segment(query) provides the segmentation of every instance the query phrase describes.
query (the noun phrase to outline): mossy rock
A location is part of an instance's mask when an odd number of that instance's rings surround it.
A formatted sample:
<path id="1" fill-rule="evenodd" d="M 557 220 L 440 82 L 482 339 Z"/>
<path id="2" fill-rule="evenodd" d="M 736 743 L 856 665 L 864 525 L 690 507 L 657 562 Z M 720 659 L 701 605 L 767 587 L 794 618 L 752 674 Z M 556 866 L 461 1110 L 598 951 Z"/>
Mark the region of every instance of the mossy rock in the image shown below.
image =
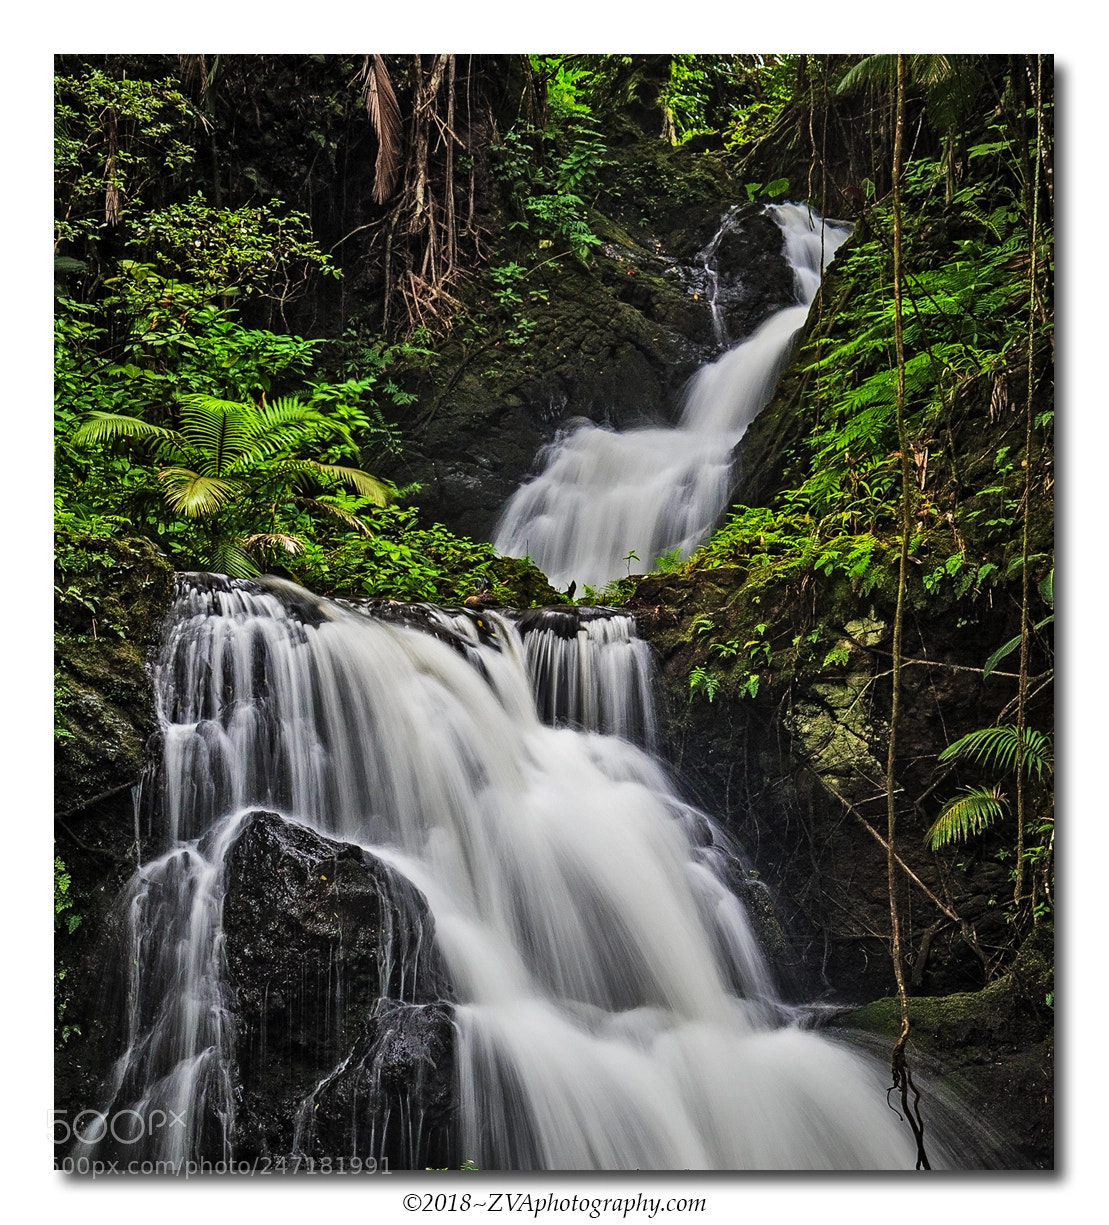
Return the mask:
<path id="1" fill-rule="evenodd" d="M 1044 923 L 1025 940 L 1008 973 L 976 992 L 959 992 L 948 996 L 909 998 L 910 1027 L 909 1059 L 916 1057 L 935 1085 L 994 1126 L 1019 1161 L 1035 1168 L 1050 1168 L 1054 1161 L 1054 955 L 1052 926 Z M 897 998 L 877 1000 L 838 1019 L 837 1027 L 859 1034 L 880 1036 L 893 1044 L 900 1028 L 900 1007 Z"/>

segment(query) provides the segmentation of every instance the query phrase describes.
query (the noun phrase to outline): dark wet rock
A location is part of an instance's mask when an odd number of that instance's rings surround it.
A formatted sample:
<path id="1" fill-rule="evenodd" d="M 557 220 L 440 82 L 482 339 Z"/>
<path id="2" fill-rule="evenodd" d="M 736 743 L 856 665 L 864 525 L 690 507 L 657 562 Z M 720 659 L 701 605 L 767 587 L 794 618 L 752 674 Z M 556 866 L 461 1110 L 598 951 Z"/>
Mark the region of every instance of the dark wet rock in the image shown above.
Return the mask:
<path id="1" fill-rule="evenodd" d="M 156 729 L 152 690 L 144 665 L 173 592 L 173 570 L 167 561 L 147 540 L 88 538 L 66 533 L 56 540 L 55 661 L 56 681 L 55 814 L 75 817 L 98 801 L 134 784 L 142 774 L 147 739 Z"/>
<path id="2" fill-rule="evenodd" d="M 235 1057 L 240 1098 L 234 1141 L 236 1154 L 277 1157 L 299 1151 L 311 1156 L 378 1158 L 399 1169 L 444 1162 L 450 1148 L 453 1029 L 450 992 L 435 951 L 431 919 L 422 895 L 393 869 L 357 846 L 341 843 L 269 812 L 250 815 L 231 854 L 223 919 L 227 970 L 237 1034 Z"/>

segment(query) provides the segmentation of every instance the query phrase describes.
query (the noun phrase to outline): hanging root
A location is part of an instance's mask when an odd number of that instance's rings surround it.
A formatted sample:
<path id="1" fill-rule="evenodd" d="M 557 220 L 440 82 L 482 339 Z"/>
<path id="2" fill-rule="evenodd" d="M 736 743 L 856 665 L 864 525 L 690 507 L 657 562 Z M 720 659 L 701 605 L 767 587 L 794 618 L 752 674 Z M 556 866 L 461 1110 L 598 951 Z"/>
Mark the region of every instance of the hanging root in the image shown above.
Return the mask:
<path id="1" fill-rule="evenodd" d="M 924 1123 L 919 1109 L 920 1093 L 915 1085 L 905 1054 L 907 1032 L 903 1031 L 893 1051 L 891 1063 L 892 1084 L 887 1091 L 887 1104 L 904 1120 L 908 1121 L 913 1134 L 917 1149 L 916 1170 L 931 1170 L 924 1144 Z M 889 1094 L 899 1090 L 902 1111 L 898 1111 L 889 1101 Z M 912 1104 L 908 1103 L 910 1091 L 912 1095 Z"/>

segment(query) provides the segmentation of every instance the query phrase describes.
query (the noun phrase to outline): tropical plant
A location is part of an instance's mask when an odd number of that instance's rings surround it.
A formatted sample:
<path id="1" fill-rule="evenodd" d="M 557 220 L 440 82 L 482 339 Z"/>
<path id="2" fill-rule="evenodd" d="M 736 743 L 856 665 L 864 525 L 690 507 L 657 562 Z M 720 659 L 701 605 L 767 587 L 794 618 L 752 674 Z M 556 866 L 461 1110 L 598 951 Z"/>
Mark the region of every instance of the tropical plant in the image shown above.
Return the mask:
<path id="1" fill-rule="evenodd" d="M 1050 735 L 1026 728 L 1022 742 L 1016 725 L 1002 725 L 973 731 L 953 742 L 938 756 L 938 761 L 965 760 L 980 764 L 990 769 L 1015 774 L 1019 766 L 1028 781 L 1038 785 L 1049 784 L 1053 774 L 1053 747 Z M 992 786 L 979 785 L 965 788 L 961 794 L 948 802 L 925 834 L 926 845 L 933 851 L 980 834 L 1008 815 L 1009 800 L 1000 783 Z"/>
<path id="2" fill-rule="evenodd" d="M 327 494 L 351 488 L 373 505 L 384 506 L 395 492 L 390 485 L 355 467 L 325 462 L 304 453 L 337 440 L 355 449 L 347 429 L 312 405 L 289 396 L 257 403 L 222 400 L 202 394 L 182 396 L 179 409 L 180 430 L 155 425 L 137 417 L 95 411 L 74 431 L 73 442 L 80 447 L 127 439 L 152 443 L 162 464 L 157 475 L 166 506 L 173 514 L 210 525 L 203 564 L 237 578 L 259 573 L 250 551 L 279 549 L 289 553 L 301 552 L 303 543 L 297 534 L 286 529 L 285 520 L 294 507 L 317 510 L 356 530 L 367 531 L 360 518 Z M 307 490 L 323 491 L 312 498 Z"/>

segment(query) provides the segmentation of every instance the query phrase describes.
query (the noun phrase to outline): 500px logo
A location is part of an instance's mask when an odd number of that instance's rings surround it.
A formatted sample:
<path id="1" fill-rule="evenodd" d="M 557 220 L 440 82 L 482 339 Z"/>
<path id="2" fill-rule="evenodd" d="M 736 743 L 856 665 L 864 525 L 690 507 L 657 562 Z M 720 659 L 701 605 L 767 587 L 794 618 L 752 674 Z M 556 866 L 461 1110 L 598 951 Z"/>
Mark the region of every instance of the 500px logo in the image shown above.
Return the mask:
<path id="1" fill-rule="evenodd" d="M 74 1139 L 82 1143 L 95 1144 L 110 1136 L 118 1143 L 126 1145 L 133 1144 L 160 1131 L 185 1126 L 185 1116 L 172 1110 L 153 1109 L 144 1114 L 130 1108 L 108 1113 L 87 1109 L 77 1112 L 70 1122 L 68 1110 L 54 1109 L 52 1123 L 54 1145 L 63 1145 Z"/>

